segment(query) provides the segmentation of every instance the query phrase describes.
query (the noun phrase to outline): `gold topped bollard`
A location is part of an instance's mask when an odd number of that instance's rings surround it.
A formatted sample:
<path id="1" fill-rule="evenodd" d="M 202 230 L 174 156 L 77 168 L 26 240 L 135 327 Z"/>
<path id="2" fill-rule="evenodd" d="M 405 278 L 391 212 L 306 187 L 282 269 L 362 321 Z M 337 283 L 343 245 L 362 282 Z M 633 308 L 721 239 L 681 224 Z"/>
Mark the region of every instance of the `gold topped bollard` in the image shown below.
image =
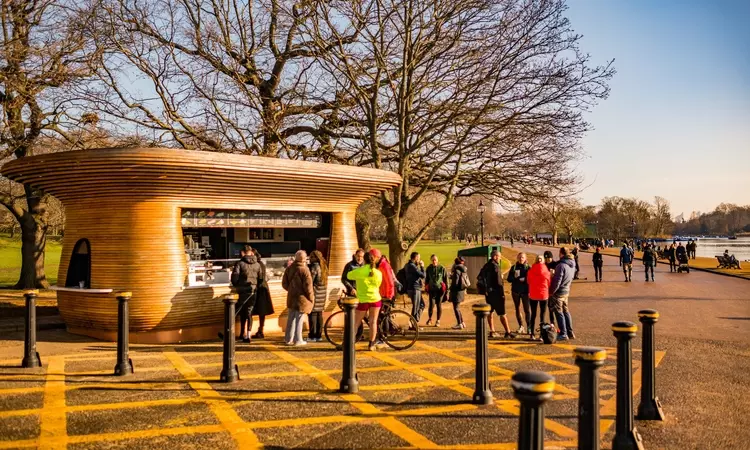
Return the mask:
<path id="1" fill-rule="evenodd" d="M 237 293 L 231 293 L 224 296 L 223 301 L 225 305 L 223 343 L 222 370 L 220 374 L 220 382 L 231 383 L 239 380 L 239 372 L 238 367 L 235 363 L 235 306 L 239 297 Z"/>
<path id="2" fill-rule="evenodd" d="M 118 320 L 117 343 L 117 362 L 114 368 L 114 376 L 125 376 L 134 373 L 134 367 L 132 361 L 129 357 L 129 305 L 128 303 L 132 296 L 131 292 L 118 292 L 116 295 L 118 302 Z"/>
<path id="3" fill-rule="evenodd" d="M 578 437 L 578 450 L 599 450 L 600 446 L 599 407 L 599 380 L 598 371 L 606 359 L 606 351 L 600 348 L 592 347 L 579 347 L 573 350 L 576 365 L 580 367 L 579 378 Z"/>
<path id="4" fill-rule="evenodd" d="M 357 298 L 346 297 L 341 301 L 345 312 L 345 320 L 342 350 L 343 348 L 343 358 L 342 377 L 339 392 L 346 393 L 354 393 L 358 392 L 358 378 L 356 370 L 356 352 L 355 347 L 356 337 L 355 310 L 359 302 Z"/>
<path id="5" fill-rule="evenodd" d="M 37 331 L 36 314 L 36 299 L 38 295 L 38 290 L 34 289 L 24 291 L 25 303 L 25 325 L 24 348 L 24 356 L 22 363 L 22 368 L 36 368 L 41 367 L 41 360 L 36 348 L 36 335 Z"/>
<path id="6" fill-rule="evenodd" d="M 521 371 L 515 373 L 510 380 L 514 395 L 519 401 L 521 406 L 519 415 L 518 450 L 544 450 L 544 422 L 545 418 L 544 403 L 552 397 L 555 385 L 555 378 L 545 372 L 535 371 Z"/>
<path id="7" fill-rule="evenodd" d="M 472 403 L 477 404 L 488 405 L 493 403 L 493 396 L 490 385 L 488 375 L 488 341 L 486 325 L 486 319 L 490 312 L 491 308 L 489 304 L 483 303 L 472 305 L 472 312 L 476 317 L 475 358 L 475 391 L 472 398 Z"/>
<path id="8" fill-rule="evenodd" d="M 638 407 L 638 412 L 636 418 L 640 420 L 655 420 L 664 421 L 664 414 L 660 402 L 656 395 L 655 388 L 655 345 L 654 332 L 655 324 L 658 320 L 659 314 L 656 310 L 650 309 L 638 311 L 639 320 L 643 325 L 642 359 L 641 364 L 642 382 L 641 401 Z"/>
<path id="9" fill-rule="evenodd" d="M 622 321 L 612 324 L 613 335 L 617 338 L 617 370 L 616 401 L 616 430 L 612 445 L 612 450 L 643 450 L 642 438 L 637 431 L 634 424 L 632 390 L 632 352 L 631 339 L 636 336 L 637 324 L 626 321 Z"/>

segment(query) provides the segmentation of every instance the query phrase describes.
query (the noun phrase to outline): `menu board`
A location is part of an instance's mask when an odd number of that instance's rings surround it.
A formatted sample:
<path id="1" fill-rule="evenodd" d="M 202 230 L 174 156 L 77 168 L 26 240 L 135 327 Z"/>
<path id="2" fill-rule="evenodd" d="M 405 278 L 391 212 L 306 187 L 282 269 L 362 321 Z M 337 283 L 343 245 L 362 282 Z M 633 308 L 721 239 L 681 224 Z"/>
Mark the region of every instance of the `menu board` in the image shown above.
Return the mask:
<path id="1" fill-rule="evenodd" d="M 322 215 L 318 213 L 296 212 L 254 211 L 236 210 L 182 209 L 181 221 L 182 227 L 219 228 L 259 228 L 263 227 L 270 228 L 320 228 L 322 221 Z"/>

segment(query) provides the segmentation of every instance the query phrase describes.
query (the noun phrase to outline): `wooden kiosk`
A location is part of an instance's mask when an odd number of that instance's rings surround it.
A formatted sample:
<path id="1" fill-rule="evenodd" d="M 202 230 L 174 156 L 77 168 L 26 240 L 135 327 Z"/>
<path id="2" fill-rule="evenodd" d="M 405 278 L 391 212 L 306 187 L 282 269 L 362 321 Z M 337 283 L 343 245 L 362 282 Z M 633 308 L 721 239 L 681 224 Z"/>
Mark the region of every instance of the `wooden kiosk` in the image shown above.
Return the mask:
<path id="1" fill-rule="evenodd" d="M 369 197 L 401 183 L 396 173 L 372 169 L 231 154 L 156 148 L 113 148 L 67 152 L 29 157 L 7 163 L 2 168 L 3 175 L 15 181 L 35 186 L 59 198 L 65 206 L 67 218 L 58 278 L 57 294 L 60 313 L 70 332 L 115 341 L 117 326 L 117 290 L 129 290 L 133 295 L 130 304 L 130 341 L 144 343 L 165 343 L 214 338 L 224 322 L 222 296 L 230 291 L 229 272 L 241 246 L 247 243 L 260 250 L 268 269 L 269 285 L 276 313 L 265 322 L 267 330 L 284 324 L 275 320 L 285 315 L 286 296 L 280 281 L 285 261 L 299 248 L 309 252 L 318 249 L 328 256 L 330 268 L 329 299 L 339 295 L 340 274 L 356 248 L 355 213 L 357 206 Z"/>

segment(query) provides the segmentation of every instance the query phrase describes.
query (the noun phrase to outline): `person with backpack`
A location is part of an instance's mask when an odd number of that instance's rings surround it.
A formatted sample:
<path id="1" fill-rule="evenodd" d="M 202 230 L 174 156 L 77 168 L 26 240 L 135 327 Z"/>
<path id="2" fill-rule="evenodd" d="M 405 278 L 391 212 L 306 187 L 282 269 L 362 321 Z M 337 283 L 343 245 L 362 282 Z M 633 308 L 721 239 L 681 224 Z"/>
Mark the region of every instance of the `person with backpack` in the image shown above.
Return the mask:
<path id="1" fill-rule="evenodd" d="M 452 327 L 452 329 L 459 330 L 466 328 L 460 309 L 460 305 L 464 299 L 467 288 L 470 287 L 470 282 L 464 258 L 459 256 L 454 260 L 454 264 L 451 269 L 450 280 L 449 297 L 453 306 L 454 314 L 456 318 L 456 325 Z"/>
<path id="2" fill-rule="evenodd" d="M 554 312 L 559 330 L 557 340 L 562 340 L 575 339 L 572 327 L 572 318 L 568 307 L 568 303 L 570 291 L 575 272 L 575 263 L 572 256 L 566 248 L 562 247 L 560 250 L 560 259 L 555 269 L 555 273 L 550 282 L 549 297 L 548 305 L 551 312 Z"/>
<path id="3" fill-rule="evenodd" d="M 513 338 L 509 325 L 505 310 L 505 294 L 503 288 L 503 281 L 502 270 L 500 264 L 500 252 L 497 250 L 493 250 L 489 260 L 480 271 L 478 278 L 478 289 L 484 290 L 486 303 L 490 305 L 491 309 L 488 318 L 488 323 L 490 331 L 489 337 L 492 338 L 498 337 L 495 328 L 492 313 L 495 312 L 499 317 L 505 331 L 504 339 Z M 479 288 L 480 284 L 484 288 Z"/>
<path id="4" fill-rule="evenodd" d="M 536 340 L 535 333 L 534 334 L 537 314 L 537 307 L 540 312 L 540 325 L 545 322 L 545 317 L 549 295 L 549 290 L 551 277 L 550 272 L 547 268 L 541 255 L 536 257 L 536 263 L 531 267 L 527 274 L 529 293 L 528 294 L 531 312 L 531 317 L 529 323 L 529 332 L 531 340 Z"/>
<path id="5" fill-rule="evenodd" d="M 595 282 L 602 282 L 603 268 L 603 256 L 601 252 L 600 253 L 601 247 L 598 245 L 593 256 L 593 264 L 595 272 Z"/>
<path id="6" fill-rule="evenodd" d="M 517 254 L 517 261 L 510 269 L 508 274 L 507 281 L 511 283 L 511 292 L 517 321 L 519 325 L 518 334 L 523 334 L 528 332 L 530 315 L 529 294 L 529 286 L 527 282 L 527 273 L 530 268 L 527 262 L 527 255 L 522 252 Z M 523 316 L 521 309 L 523 307 Z"/>
<path id="7" fill-rule="evenodd" d="M 625 282 L 632 282 L 632 265 L 634 258 L 634 253 L 630 247 L 625 243 L 624 243 L 620 253 L 619 259 L 625 276 Z"/>
<path id="8" fill-rule="evenodd" d="M 437 318 L 435 324 L 436 327 L 440 325 L 440 321 L 442 314 L 442 300 L 447 289 L 447 274 L 445 268 L 439 264 L 438 258 L 434 253 L 431 257 L 431 264 L 427 267 L 425 272 L 426 278 L 425 284 L 427 289 L 429 298 L 428 315 L 428 320 L 426 324 L 428 326 L 432 325 L 433 308 L 437 308 Z"/>
<path id="9" fill-rule="evenodd" d="M 405 286 L 408 296 L 412 302 L 412 315 L 418 323 L 425 305 L 422 299 L 422 283 L 426 276 L 424 269 L 424 264 L 421 260 L 419 252 L 413 252 L 410 256 L 410 261 L 404 266 Z"/>
<path id="10" fill-rule="evenodd" d="M 657 263 L 657 256 L 651 244 L 646 244 L 643 255 L 642 260 L 644 265 L 645 271 L 646 282 L 650 281 L 649 280 L 649 271 L 651 274 L 651 281 L 654 282 L 654 268 Z"/>

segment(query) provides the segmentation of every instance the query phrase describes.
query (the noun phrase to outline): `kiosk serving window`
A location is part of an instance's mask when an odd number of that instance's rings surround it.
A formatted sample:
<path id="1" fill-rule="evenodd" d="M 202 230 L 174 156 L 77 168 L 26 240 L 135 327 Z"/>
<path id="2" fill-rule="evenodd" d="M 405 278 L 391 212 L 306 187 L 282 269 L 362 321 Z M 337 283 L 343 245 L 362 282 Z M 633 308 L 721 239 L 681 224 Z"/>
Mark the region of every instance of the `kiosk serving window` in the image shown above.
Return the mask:
<path id="1" fill-rule="evenodd" d="M 300 249 L 308 251 L 324 248 L 326 254 L 331 231 L 331 213 L 323 213 L 234 210 L 196 209 L 186 209 L 181 210 L 181 220 L 188 272 L 187 285 L 192 286 L 226 284 L 230 282 L 231 269 L 240 256 L 240 251 L 244 245 L 250 245 L 260 253 L 267 270 L 267 279 L 281 279 L 286 262 Z"/>
<path id="2" fill-rule="evenodd" d="M 90 251 L 90 242 L 86 239 L 81 239 L 75 243 L 68 269 L 65 284 L 66 287 L 71 287 L 90 288 L 90 270 L 91 266 Z"/>

